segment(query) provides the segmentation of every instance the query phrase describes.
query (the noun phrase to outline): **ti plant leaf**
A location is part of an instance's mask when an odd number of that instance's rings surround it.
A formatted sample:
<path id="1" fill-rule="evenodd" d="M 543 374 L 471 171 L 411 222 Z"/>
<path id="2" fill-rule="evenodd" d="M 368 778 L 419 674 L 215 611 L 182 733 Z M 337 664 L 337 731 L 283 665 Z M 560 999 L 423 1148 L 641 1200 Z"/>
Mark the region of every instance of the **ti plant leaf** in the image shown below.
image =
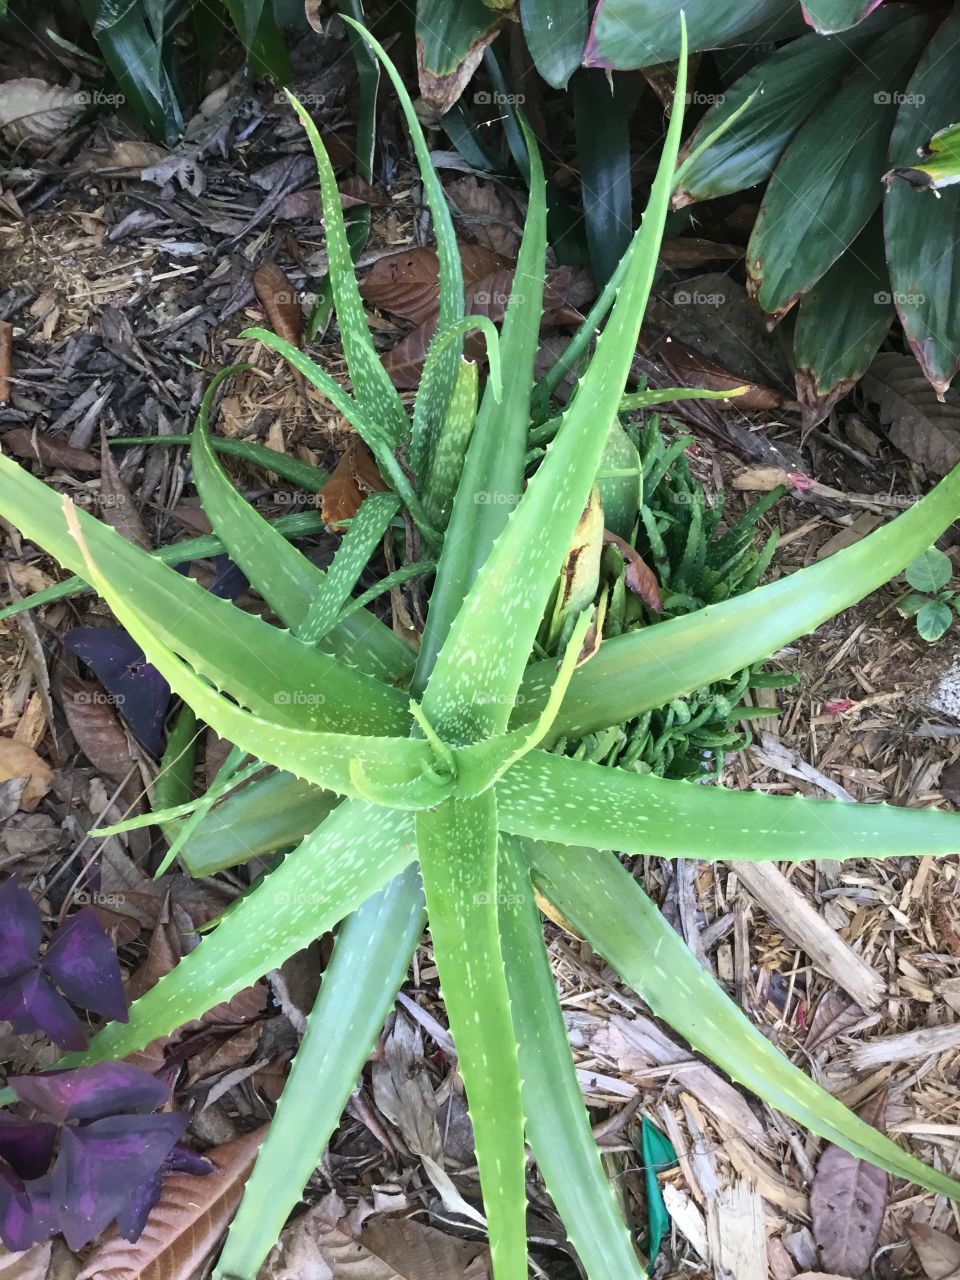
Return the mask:
<path id="1" fill-rule="evenodd" d="M 527 45 L 539 73 L 553 88 L 566 88 L 569 78 L 581 63 L 588 32 L 588 5 L 585 0 L 520 0 L 520 16 Z"/>
<path id="2" fill-rule="evenodd" d="M 677 6 L 674 0 L 598 0 L 584 56 L 585 66 L 624 70 L 674 61 L 682 52 L 676 22 Z M 781 19 L 794 17 L 795 0 L 689 0 L 684 6 L 690 46 L 694 50 L 718 47 L 746 37 L 753 27 L 763 27 L 768 33 L 765 39 L 775 38 L 776 23 Z"/>
<path id="3" fill-rule="evenodd" d="M 960 186 L 942 188 L 937 199 L 903 181 L 893 181 L 884 199 L 884 226 L 894 302 L 908 342 L 925 376 L 942 399 L 960 366 L 960 271 L 957 267 L 960 238 Z M 896 168 L 913 166 L 920 148 L 956 113 L 955 81 L 949 52 L 960 37 L 960 12 L 954 9 L 934 34 L 918 64 L 900 104 L 890 144 L 889 163 Z"/>
<path id="4" fill-rule="evenodd" d="M 922 1164 L 862 1120 L 790 1062 L 754 1027 L 702 968 L 690 950 L 612 853 L 537 844 L 529 848 L 536 884 L 568 921 L 666 1023 L 683 1036 L 695 1051 L 703 1051 L 732 1078 L 821 1137 L 894 1174 L 952 1198 L 960 1197 L 960 1182 Z"/>
<path id="5" fill-rule="evenodd" d="M 872 12 L 880 6 L 883 0 L 803 0 L 802 8 L 804 19 L 822 35 L 828 35 L 846 30 L 861 22 Z"/>

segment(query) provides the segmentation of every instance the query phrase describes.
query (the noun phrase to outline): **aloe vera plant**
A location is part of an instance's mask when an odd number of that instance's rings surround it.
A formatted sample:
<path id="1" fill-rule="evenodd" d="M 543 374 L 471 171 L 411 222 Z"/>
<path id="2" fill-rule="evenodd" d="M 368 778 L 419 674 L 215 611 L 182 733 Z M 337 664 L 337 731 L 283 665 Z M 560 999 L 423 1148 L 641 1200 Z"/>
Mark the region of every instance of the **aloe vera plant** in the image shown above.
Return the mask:
<path id="1" fill-rule="evenodd" d="M 375 453 L 395 493 L 368 498 L 327 573 L 322 573 L 238 496 L 209 436 L 210 389 L 191 441 L 194 475 L 215 533 L 282 622 L 279 628 L 212 596 L 54 493 L 6 457 L 0 459 L 0 511 L 97 592 L 194 714 L 234 744 L 233 780 L 270 765 L 274 771 L 213 804 L 179 845 L 186 866 L 197 874 L 229 859 L 287 848 L 286 857 L 227 912 L 194 951 L 65 1066 L 125 1057 L 226 999 L 338 924 L 337 940 L 307 1030 L 214 1274 L 251 1280 L 320 1159 L 428 923 L 471 1114 L 496 1280 L 527 1277 L 524 1183 L 527 1141 L 590 1280 L 636 1280 L 647 1275 L 606 1181 L 569 1052 L 533 889 L 535 885 L 669 1024 L 731 1076 L 817 1134 L 901 1177 L 948 1196 L 960 1196 L 960 1183 L 925 1165 L 861 1120 L 780 1055 L 700 967 L 612 851 L 704 859 L 786 860 L 949 853 L 960 843 L 960 824 L 951 814 L 742 794 L 574 758 L 552 748 L 611 728 L 762 660 L 898 573 L 960 514 L 960 470 L 888 526 L 816 566 L 683 615 L 584 644 L 593 609 L 577 607 L 556 654 L 544 658 L 536 640 L 607 451 L 652 281 L 673 184 L 683 113 L 675 111 L 644 219 L 617 274 L 616 300 L 576 391 L 526 478 L 532 399 L 546 250 L 544 180 L 537 149 L 528 133 L 531 191 L 515 290 L 500 335 L 466 315 L 452 223 L 410 100 L 384 51 L 359 27 L 393 81 L 414 141 L 436 230 L 444 307 L 411 418 L 382 376 L 364 318 L 327 155 L 307 113 L 300 113 L 317 155 L 330 247 L 331 286 L 354 390 L 349 393 L 275 335 L 255 331 L 326 393 Z M 351 612 L 350 597 L 371 550 L 403 507 L 409 541 L 439 550 L 424 639 L 415 655 L 370 612 Z M 477 406 L 477 370 L 461 356 L 462 334 L 472 326 L 485 331 L 492 369 Z M 171 834 L 195 807 L 188 801 L 152 814 Z M 676 102 L 685 101 L 685 58 L 680 59 Z"/>

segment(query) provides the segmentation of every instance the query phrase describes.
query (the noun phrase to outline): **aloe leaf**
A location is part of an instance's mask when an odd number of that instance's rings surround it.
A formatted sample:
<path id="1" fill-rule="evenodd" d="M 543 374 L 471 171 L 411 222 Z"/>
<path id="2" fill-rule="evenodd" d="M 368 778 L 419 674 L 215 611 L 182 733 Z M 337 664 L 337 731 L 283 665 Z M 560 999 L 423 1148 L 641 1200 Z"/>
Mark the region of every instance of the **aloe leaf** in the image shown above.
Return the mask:
<path id="1" fill-rule="evenodd" d="M 662 404 L 690 400 L 725 400 L 738 397 L 748 390 L 747 385 L 720 391 L 713 391 L 701 388 L 658 388 L 625 394 L 621 399 L 618 411 L 622 413 L 645 409 Z"/>
<path id="2" fill-rule="evenodd" d="M 924 373 L 940 397 L 944 396 L 960 365 L 960 271 L 957 267 L 960 232 L 960 188 L 952 187 L 939 191 L 938 198 L 903 181 L 893 181 L 884 199 L 884 229 L 894 300 L 906 339 Z M 890 144 L 889 162 L 893 167 L 913 166 L 932 135 L 957 117 L 956 74 L 950 54 L 960 37 L 960 14 L 955 7 L 934 34 L 917 65 L 898 110 Z"/>
<path id="3" fill-rule="evenodd" d="M 125 1057 L 190 1021 L 250 985 L 347 916 L 416 858 L 412 821 L 407 814 L 347 801 L 256 887 L 230 907 L 217 926 L 177 966 L 131 1006 L 129 1023 L 111 1023 L 94 1037 L 85 1052 L 64 1058 L 57 1066 Z"/>
<path id="4" fill-rule="evenodd" d="M 353 519 L 319 587 L 308 602 L 308 607 L 297 633 L 299 638 L 307 643 L 314 643 L 330 631 L 393 518 L 399 509 L 400 501 L 397 495 L 379 493 L 370 495 L 364 500 Z"/>
<path id="5" fill-rule="evenodd" d="M 754 1027 L 704 970 L 689 949 L 614 855 L 585 849 L 562 848 L 538 843 L 528 847 L 536 881 L 542 892 L 641 997 L 660 1018 L 733 1079 L 822 1138 L 891 1173 L 953 1199 L 960 1198 L 960 1183 L 924 1165 L 863 1121 L 791 1063 Z"/>
<path id="6" fill-rule="evenodd" d="M 305 617 L 311 598 L 324 588 L 325 575 L 267 522 L 240 494 L 228 478 L 212 448 L 208 428 L 210 410 L 219 386 L 236 371 L 237 366 L 228 366 L 215 376 L 205 391 L 192 436 L 190 455 L 195 480 L 203 509 L 234 560 L 288 629 L 296 632 Z"/>
<path id="7" fill-rule="evenodd" d="M 630 250 L 630 263 L 606 327 L 552 447 L 524 493 L 508 525 L 481 567 L 438 657 L 424 699 L 424 709 L 431 721 L 449 735 L 467 738 L 499 733 L 504 729 L 553 586 L 588 497 L 625 384 L 654 275 L 667 212 L 682 124 L 682 111 L 674 111 L 646 212 Z M 463 670 L 469 668 L 473 687 L 481 691 L 484 701 L 467 706 L 458 694 Z M 683 102 L 686 83 L 685 58 L 680 59 L 676 97 Z M 502 610 L 490 610 L 489 600 L 501 601 Z"/>
<path id="8" fill-rule="evenodd" d="M 502 393 L 502 384 L 499 334 L 488 317 L 470 316 L 458 320 L 435 334 L 430 344 L 415 402 L 409 460 L 414 472 L 422 478 L 429 475 L 441 437 L 447 432 L 448 403 L 453 395 L 461 375 L 463 360 L 459 362 L 453 386 L 449 386 L 449 348 L 470 331 L 476 328 L 483 332 L 486 345 L 493 399 L 500 401 Z"/>
<path id="9" fill-rule="evenodd" d="M 180 854 L 182 863 L 192 876 L 200 878 L 295 845 L 322 822 L 341 801 L 340 797 L 281 771 L 275 771 L 233 792 L 206 814 L 185 841 Z"/>
<path id="10" fill-rule="evenodd" d="M 525 1161 L 519 1065 L 498 926 L 497 815 L 492 790 L 471 800 L 451 800 L 418 815 L 415 829 L 435 957 L 451 1032 L 456 1045 L 472 1123 L 496 1280 L 526 1280 Z"/>
<path id="11" fill-rule="evenodd" d="M 417 159 L 425 198 L 431 213 L 439 267 L 439 300 L 438 331 L 449 330 L 464 317 L 464 293 L 462 265 L 451 214 L 413 103 L 401 76 L 381 45 L 366 28 L 345 17 L 346 21 L 376 54 L 391 80 L 404 116 Z M 429 438 L 437 435 L 455 385 L 463 343 L 459 338 L 445 347 L 424 412 L 426 420 L 424 430 Z"/>
<path id="12" fill-rule="evenodd" d="M 859 601 L 901 571 L 960 517 L 960 468 L 955 468 L 930 493 L 901 515 L 856 544 L 812 566 L 720 604 L 604 641 L 595 656 L 576 671 L 548 741 L 563 737 L 579 737 L 661 706 L 696 687 L 722 680 L 777 651 Z M 547 660 L 530 666 L 521 688 L 520 714 L 529 719 L 540 710 L 556 675 L 554 661 Z"/>
<path id="13" fill-rule="evenodd" d="M 472 433 L 476 424 L 479 374 L 477 364 L 463 358 L 441 429 L 440 437 L 431 454 L 424 491 L 424 503 L 429 518 L 441 530 L 446 528 Z"/>
<path id="14" fill-rule="evenodd" d="M 109 564 L 110 592 L 120 602 L 137 601 L 135 624 L 146 635 L 151 649 L 161 644 L 175 650 L 198 672 L 259 716 L 290 725 L 323 723 L 327 727 L 404 733 L 409 722 L 403 693 L 307 647 L 289 635 L 217 598 L 129 542 L 85 512 L 75 512 L 78 524 L 90 553 L 102 564 Z M 69 532 L 60 496 L 9 459 L 0 455 L 0 507 L 24 534 L 68 568 L 90 577 L 81 549 Z"/>
<path id="15" fill-rule="evenodd" d="M 522 491 L 533 371 L 538 344 L 545 273 L 546 237 L 546 196 L 542 165 L 533 136 L 527 131 L 531 171 L 529 201 L 515 276 L 525 287 L 512 290 L 501 331 L 500 354 L 504 374 L 501 395 L 488 380 L 463 466 L 432 593 L 417 669 L 421 681 L 431 672 L 449 629 L 489 552 L 504 527 Z"/>
<path id="16" fill-rule="evenodd" d="M 905 16 L 905 8 L 894 4 L 879 11 L 866 23 L 842 37 L 824 38 L 810 33 L 786 45 L 751 68 L 724 93 L 722 100 L 710 108 L 682 147 L 675 207 L 743 190 L 766 180 L 799 127 L 823 101 L 824 86 L 835 83 L 869 42 Z"/>
<path id="17" fill-rule="evenodd" d="M 423 901 L 418 870 L 412 865 L 343 922 L 337 934 L 335 945 L 302 1041 L 293 1062 L 268 1133 L 262 1145 L 214 1273 L 214 1279 L 254 1280 L 322 1157 L 408 969 L 424 925 Z"/>
<path id="18" fill-rule="evenodd" d="M 736 856 L 740 861 L 796 861 L 816 859 L 876 858 L 946 853 L 960 845 L 960 816 L 943 811 L 766 795 L 662 778 L 535 751 L 515 763 L 496 785 L 500 828 L 519 835 L 571 845 L 585 844 L 662 857 L 685 857 L 714 861 Z"/>
<path id="19" fill-rule="evenodd" d="M 154 782 L 153 801 L 156 808 L 164 808 L 188 802 L 193 796 L 194 773 L 196 765 L 196 742 L 198 734 L 198 725 L 196 717 L 189 706 L 183 704 L 180 709 L 168 735 L 158 774 Z"/>
<path id="20" fill-rule="evenodd" d="M 434 759 L 428 743 L 403 737 L 373 736 L 304 730 L 253 715 L 222 696 L 156 636 L 151 627 L 117 590 L 90 554 L 72 506 L 66 511 L 86 560 L 86 572 L 119 621 L 171 686 L 219 735 L 253 757 L 282 768 L 318 785 L 355 798 L 372 798 L 377 788 L 398 807 L 418 808 L 438 803 L 456 785 L 452 779 L 442 779 L 433 771 Z M 293 684 L 278 695 L 280 708 L 308 696 Z M 350 670 L 330 661 L 329 685 L 335 675 Z M 376 724 L 383 721 L 368 711 L 369 722 Z M 315 694 L 319 701 L 323 711 L 323 695 Z"/>
<path id="21" fill-rule="evenodd" d="M 528 861 L 517 839 L 501 836 L 499 865 L 498 906 L 503 953 L 515 1030 L 517 1035 L 527 1136 L 545 1183 L 590 1280 L 645 1280 L 646 1273 L 641 1265 L 601 1164 L 575 1071 L 533 891 Z"/>
<path id="22" fill-rule="evenodd" d="M 272 472 L 310 492 L 318 492 L 329 478 L 329 473 L 272 448 L 250 441 L 213 436 L 211 443 L 215 452 L 238 457 L 251 464 Z M 157 446 L 190 446 L 192 442 L 191 434 L 176 434 L 163 436 L 137 436 L 111 437 L 106 443 L 111 447 L 132 445 Z M 288 521 L 296 517 L 283 517 Z"/>
<path id="23" fill-rule="evenodd" d="M 365 416 L 375 421 L 384 438 L 394 447 L 404 441 L 409 429 L 409 420 L 399 396 L 374 347 L 356 278 L 334 170 L 320 135 L 308 112 L 294 96 L 288 93 L 288 97 L 299 117 L 312 148 L 316 162 L 323 209 L 329 274 L 341 338 L 357 402 L 363 407 Z M 345 18 L 357 31 L 364 32 L 362 27 Z"/>
<path id="24" fill-rule="evenodd" d="M 605 528 L 625 540 L 631 539 L 635 530 L 643 494 L 643 468 L 638 450 L 619 422 L 613 421 L 601 460 L 597 482 L 600 491 Z"/>
<path id="25" fill-rule="evenodd" d="M 785 314 L 827 271 L 860 233 L 881 203 L 888 145 L 897 113 L 897 103 L 930 31 L 927 17 L 918 14 L 880 36 L 863 51 L 858 64 L 838 88 L 806 121 L 787 148 L 770 181 L 747 248 L 747 265 L 752 287 L 762 308 L 776 317 Z"/>
<path id="26" fill-rule="evenodd" d="M 353 398 L 324 370 L 291 343 L 267 330 L 254 328 L 243 331 L 242 337 L 255 339 L 282 356 L 295 369 L 320 390 L 347 419 L 371 450 L 383 477 L 394 487 L 418 525 L 431 542 L 439 542 L 438 535 L 429 525 L 420 502 L 403 468 L 393 452 L 396 445 L 391 429 L 378 414 L 375 401 Z"/>

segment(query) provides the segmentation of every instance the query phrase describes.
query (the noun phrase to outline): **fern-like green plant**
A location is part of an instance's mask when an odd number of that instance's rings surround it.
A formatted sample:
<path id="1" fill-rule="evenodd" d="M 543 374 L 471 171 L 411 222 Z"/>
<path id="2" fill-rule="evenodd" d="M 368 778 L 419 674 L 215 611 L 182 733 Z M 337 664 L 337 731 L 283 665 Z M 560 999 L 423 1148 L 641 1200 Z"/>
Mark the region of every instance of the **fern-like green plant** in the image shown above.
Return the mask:
<path id="1" fill-rule="evenodd" d="M 569 757 L 550 748 L 624 723 L 758 662 L 879 586 L 928 546 L 960 512 L 960 471 L 889 525 L 818 565 L 654 625 L 623 629 L 578 666 L 591 609 L 572 617 L 559 663 L 535 644 L 600 467 L 619 407 L 652 281 L 673 182 L 683 112 L 675 110 L 644 220 L 626 255 L 606 324 L 568 408 L 541 438 L 552 440 L 526 484 L 531 408 L 546 251 L 544 172 L 529 133 L 531 192 L 515 288 L 499 338 L 483 320 L 466 317 L 454 231 L 412 104 L 384 51 L 360 28 L 393 80 L 418 154 L 440 254 L 442 314 L 411 418 L 383 375 L 363 316 L 328 158 L 309 116 L 300 110 L 320 168 L 333 294 L 353 387 L 349 393 L 272 333 L 255 332 L 328 395 L 373 451 L 395 493 L 368 498 L 327 573 L 320 572 L 238 496 L 210 443 L 209 393 L 192 439 L 193 474 L 217 536 L 282 622 L 280 628 L 214 597 L 50 490 L 9 459 L 0 458 L 0 511 L 97 591 L 192 711 L 235 746 L 235 759 L 276 770 L 214 805 L 181 844 L 187 868 L 208 871 L 217 861 L 296 844 L 269 874 L 231 907 L 196 949 L 131 1007 L 129 1024 L 110 1024 L 95 1037 L 82 1061 L 122 1058 L 206 1012 L 339 924 L 332 960 L 215 1274 L 252 1280 L 321 1156 L 403 979 L 427 918 L 469 1104 L 496 1280 L 526 1280 L 524 1149 L 528 1142 L 590 1280 L 636 1280 L 646 1274 L 604 1175 L 568 1049 L 534 895 L 535 884 L 664 1020 L 733 1078 L 819 1135 L 896 1175 L 948 1196 L 960 1196 L 960 1183 L 923 1164 L 855 1115 L 781 1055 L 703 971 L 612 850 L 671 858 L 781 860 L 945 854 L 960 846 L 960 822 L 950 814 L 741 794 Z M 403 505 L 413 540 L 439 553 L 423 644 L 416 655 L 369 612 L 352 610 L 351 595 L 372 548 Z M 465 331 L 484 330 L 492 368 L 477 408 L 477 370 L 461 356 Z M 151 815 L 173 832 L 190 804 Z M 687 576 L 694 589 L 708 591 L 707 563 Z M 685 59 L 680 59 L 676 103 L 685 101 Z"/>

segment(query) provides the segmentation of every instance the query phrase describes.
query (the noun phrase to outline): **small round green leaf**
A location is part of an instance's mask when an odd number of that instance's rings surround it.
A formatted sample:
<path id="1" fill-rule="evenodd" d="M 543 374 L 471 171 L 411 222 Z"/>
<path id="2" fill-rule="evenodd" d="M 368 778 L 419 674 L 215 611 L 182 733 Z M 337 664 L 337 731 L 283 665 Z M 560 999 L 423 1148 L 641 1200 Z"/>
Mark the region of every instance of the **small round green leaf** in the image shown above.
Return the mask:
<path id="1" fill-rule="evenodd" d="M 952 575 L 952 565 L 947 555 L 936 548 L 932 547 L 920 554 L 907 568 L 905 575 L 909 584 L 917 590 L 929 593 L 937 592 L 949 582 Z"/>
<path id="2" fill-rule="evenodd" d="M 905 618 L 914 617 L 929 601 L 929 596 L 919 592 L 912 592 L 899 603 L 897 607 L 900 614 Z"/>
<path id="3" fill-rule="evenodd" d="M 941 637 L 949 627 L 952 620 L 952 614 L 949 606 L 938 600 L 933 600 L 924 605 L 916 615 L 917 630 L 921 638 L 929 642 L 935 641 Z"/>

